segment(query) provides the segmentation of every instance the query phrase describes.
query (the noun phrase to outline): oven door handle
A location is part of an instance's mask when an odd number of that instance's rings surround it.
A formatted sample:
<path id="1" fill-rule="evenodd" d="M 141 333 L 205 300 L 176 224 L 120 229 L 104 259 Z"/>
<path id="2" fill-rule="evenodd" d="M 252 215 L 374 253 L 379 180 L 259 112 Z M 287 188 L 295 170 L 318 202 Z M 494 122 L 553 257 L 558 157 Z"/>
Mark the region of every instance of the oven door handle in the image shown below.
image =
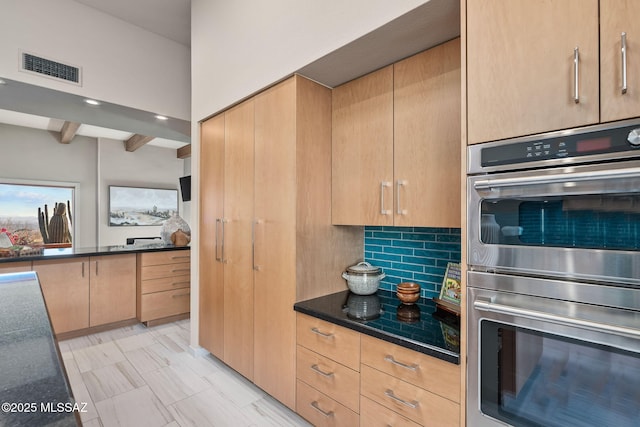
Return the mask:
<path id="1" fill-rule="evenodd" d="M 473 302 L 474 309 L 500 314 L 511 315 L 541 321 L 545 321 L 567 326 L 577 327 L 598 332 L 612 333 L 633 338 L 640 338 L 640 330 L 626 327 L 596 322 L 547 313 L 534 310 L 520 308 L 491 302 L 492 301 L 478 300 Z"/>
<path id="2" fill-rule="evenodd" d="M 599 171 L 582 172 L 563 174 L 554 174 L 537 177 L 527 177 L 505 178 L 485 179 L 475 181 L 473 185 L 476 190 L 486 190 L 494 188 L 515 187 L 521 186 L 540 185 L 574 182 L 610 180 L 634 178 L 640 177 L 640 168 L 624 168 L 626 169 Z"/>

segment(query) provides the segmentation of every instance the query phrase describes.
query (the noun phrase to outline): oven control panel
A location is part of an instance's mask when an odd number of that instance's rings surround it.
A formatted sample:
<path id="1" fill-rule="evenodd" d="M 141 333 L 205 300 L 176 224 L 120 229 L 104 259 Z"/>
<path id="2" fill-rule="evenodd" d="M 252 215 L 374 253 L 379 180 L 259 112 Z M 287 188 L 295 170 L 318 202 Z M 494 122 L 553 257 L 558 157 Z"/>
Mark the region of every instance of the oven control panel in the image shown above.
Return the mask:
<path id="1" fill-rule="evenodd" d="M 640 157 L 640 125 L 622 127 L 584 132 L 568 132 L 564 136 L 559 132 L 557 136 L 535 140 L 524 139 L 520 141 L 511 143 L 506 142 L 502 144 L 488 146 L 481 149 L 481 167 L 487 167 L 566 158 L 574 158 L 611 153 L 619 153 L 628 152 L 630 157 Z"/>

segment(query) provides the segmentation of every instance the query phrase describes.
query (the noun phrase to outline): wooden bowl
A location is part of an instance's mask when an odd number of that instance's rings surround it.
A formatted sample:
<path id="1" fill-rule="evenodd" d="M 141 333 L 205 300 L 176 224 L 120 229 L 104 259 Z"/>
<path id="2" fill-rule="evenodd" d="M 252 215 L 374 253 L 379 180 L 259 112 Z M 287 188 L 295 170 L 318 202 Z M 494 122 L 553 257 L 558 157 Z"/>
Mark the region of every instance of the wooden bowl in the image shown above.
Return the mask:
<path id="1" fill-rule="evenodd" d="M 397 292 L 396 294 L 399 300 L 404 304 L 408 305 L 413 304 L 418 300 L 420 296 L 420 292 L 407 293 Z"/>
<path id="2" fill-rule="evenodd" d="M 397 285 L 397 290 L 398 292 L 409 293 L 420 292 L 420 285 L 416 283 L 412 282 L 404 282 Z"/>

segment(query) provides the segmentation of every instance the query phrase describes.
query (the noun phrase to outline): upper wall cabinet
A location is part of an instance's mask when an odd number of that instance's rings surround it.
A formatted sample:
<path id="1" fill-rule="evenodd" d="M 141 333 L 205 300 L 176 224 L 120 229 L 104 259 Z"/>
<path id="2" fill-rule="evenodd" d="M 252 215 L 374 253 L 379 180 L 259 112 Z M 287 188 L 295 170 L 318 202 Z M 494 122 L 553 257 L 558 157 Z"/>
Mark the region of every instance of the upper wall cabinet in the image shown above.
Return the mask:
<path id="1" fill-rule="evenodd" d="M 460 39 L 455 39 L 338 87 L 333 90 L 332 183 L 332 220 L 335 225 L 374 225 L 460 227 L 460 206 L 458 197 L 460 185 Z"/>
<path id="2" fill-rule="evenodd" d="M 636 1 L 600 0 L 529 1 L 525 0 L 490 0 L 481 2 L 467 2 L 468 140 L 470 144 L 514 137 L 633 117 L 640 114 L 640 55 L 634 51 L 637 38 L 631 22 L 640 11 L 640 3 Z"/>

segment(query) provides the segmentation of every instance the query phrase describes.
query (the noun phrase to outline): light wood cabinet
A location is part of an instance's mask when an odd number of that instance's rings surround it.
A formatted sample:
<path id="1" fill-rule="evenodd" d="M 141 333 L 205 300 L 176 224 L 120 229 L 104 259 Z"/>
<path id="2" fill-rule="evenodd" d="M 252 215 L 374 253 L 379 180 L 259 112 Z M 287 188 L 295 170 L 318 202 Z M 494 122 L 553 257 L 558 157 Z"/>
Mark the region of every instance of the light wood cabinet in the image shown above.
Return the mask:
<path id="1" fill-rule="evenodd" d="M 201 251 L 207 261 L 201 262 L 201 313 L 200 333 L 203 346 L 264 390 L 289 407 L 295 407 L 296 363 L 295 315 L 293 305 L 297 299 L 306 299 L 345 289 L 339 273 L 361 257 L 363 232 L 361 228 L 332 227 L 331 222 L 331 90 L 298 76 L 294 76 L 202 124 L 201 165 L 201 192 L 207 211 L 202 211 Z M 223 317 L 213 311 L 220 311 L 221 293 Z"/>
<path id="2" fill-rule="evenodd" d="M 51 322 L 56 335 L 89 327 L 89 257 L 79 258 L 33 261 L 33 270 L 37 273 Z"/>
<path id="3" fill-rule="evenodd" d="M 334 224 L 454 227 L 460 227 L 460 202 L 458 197 L 442 197 L 445 193 L 458 194 L 460 186 L 460 156 L 459 151 L 461 110 L 460 95 L 460 39 L 455 39 L 335 88 L 333 94 L 333 184 L 332 203 Z"/>
<path id="4" fill-rule="evenodd" d="M 189 313 L 190 309 L 190 250 L 176 250 L 174 251 L 166 251 L 142 253 L 137 254 L 136 289 L 133 300 L 138 302 L 135 308 L 135 317 L 142 322 L 150 322 L 173 316 Z"/>
<path id="5" fill-rule="evenodd" d="M 90 257 L 89 264 L 89 323 L 90 327 L 136 318 L 136 254 L 122 254 L 114 255 Z"/>
<path id="6" fill-rule="evenodd" d="M 18 261 L 16 262 L 0 263 L 0 274 L 23 272 L 32 271 L 32 265 L 31 261 Z"/>
<path id="7" fill-rule="evenodd" d="M 640 13 L 640 3 L 636 0 L 600 0 L 600 85 L 601 121 L 604 122 L 636 117 L 640 114 L 640 49 L 640 32 L 637 28 L 636 21 Z M 623 94 L 622 32 L 626 35 L 626 65 L 627 85 L 626 90 Z"/>
<path id="8" fill-rule="evenodd" d="M 568 0 L 560 2 L 541 2 L 493 0 L 482 2 L 470 2 L 467 6 L 467 53 L 468 144 L 472 144 L 640 116 L 640 87 L 638 80 L 640 73 L 640 56 L 635 52 L 640 34 L 634 28 L 634 18 L 640 11 L 640 4 L 636 1 L 600 0 Z M 622 33 L 626 33 L 626 61 L 627 91 L 623 93 Z M 578 69 L 576 74 L 575 64 L 576 52 Z"/>
<path id="9" fill-rule="evenodd" d="M 312 423 L 326 424 L 332 416 L 337 426 L 347 418 L 353 425 L 368 426 L 460 426 L 460 366 L 372 337 L 298 312 L 297 317 L 297 369 L 298 391 L 296 411 Z"/>

